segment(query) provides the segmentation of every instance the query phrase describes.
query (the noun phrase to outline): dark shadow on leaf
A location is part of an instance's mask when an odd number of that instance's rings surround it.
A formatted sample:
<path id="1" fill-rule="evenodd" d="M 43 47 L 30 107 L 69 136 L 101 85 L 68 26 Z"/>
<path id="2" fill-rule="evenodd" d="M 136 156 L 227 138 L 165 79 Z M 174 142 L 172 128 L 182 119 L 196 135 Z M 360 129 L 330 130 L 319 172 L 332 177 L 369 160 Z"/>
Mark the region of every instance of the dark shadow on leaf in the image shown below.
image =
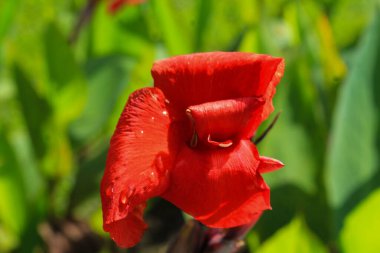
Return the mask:
<path id="1" fill-rule="evenodd" d="M 98 155 L 82 163 L 79 168 L 76 175 L 75 184 L 72 191 L 69 206 L 69 210 L 71 210 L 83 202 L 88 198 L 97 195 L 100 197 L 99 193 L 100 185 L 100 181 L 104 171 L 107 153 L 107 149 L 101 151 Z"/>
<path id="2" fill-rule="evenodd" d="M 330 239 L 329 232 L 331 232 L 330 226 L 331 214 L 325 203 L 321 198 L 319 194 L 310 195 L 306 193 L 299 188 L 293 185 L 284 185 L 271 190 L 271 196 L 272 210 L 264 212 L 264 213 L 254 229 L 259 233 L 262 241 L 264 241 L 270 237 L 281 228 L 289 223 L 295 215 L 300 214 L 304 215 L 308 226 L 322 241 L 326 242 Z"/>
<path id="3" fill-rule="evenodd" d="M 336 226 L 337 226 L 335 231 L 340 231 L 343 226 L 344 220 L 343 218 L 345 217 L 373 191 L 377 188 L 380 187 L 380 168 L 378 167 L 376 174 L 371 177 L 366 183 L 362 184 L 362 186 L 351 194 L 351 195 L 339 209 L 335 210 L 335 215 Z"/>
<path id="4" fill-rule="evenodd" d="M 38 158 L 42 158 L 47 151 L 46 138 L 44 134 L 44 127 L 48 121 L 52 111 L 51 107 L 45 98 L 41 96 L 36 91 L 32 82 L 27 75 L 20 66 L 14 64 L 13 68 L 13 72 L 18 96 L 18 100 L 20 101 L 21 109 L 27 128 L 29 134 L 32 142 L 35 154 Z"/>

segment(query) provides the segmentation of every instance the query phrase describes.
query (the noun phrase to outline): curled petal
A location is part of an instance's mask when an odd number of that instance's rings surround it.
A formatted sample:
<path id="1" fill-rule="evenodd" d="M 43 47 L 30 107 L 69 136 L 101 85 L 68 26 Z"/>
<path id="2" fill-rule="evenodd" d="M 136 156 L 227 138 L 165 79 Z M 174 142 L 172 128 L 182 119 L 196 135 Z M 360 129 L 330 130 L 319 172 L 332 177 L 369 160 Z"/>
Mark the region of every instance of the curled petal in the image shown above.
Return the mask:
<path id="1" fill-rule="evenodd" d="M 111 237 L 120 247 L 127 248 L 132 247 L 140 241 L 143 234 L 147 227 L 143 219 L 143 212 L 145 208 L 146 204 L 141 204 L 133 208 L 126 217 L 120 220 L 104 225 L 104 230 L 110 232 Z"/>
<path id="2" fill-rule="evenodd" d="M 283 75 L 284 67 L 284 60 L 281 58 L 276 58 L 266 55 L 254 54 L 238 52 L 214 52 L 210 53 L 201 53 L 178 56 L 156 62 L 152 69 L 152 73 L 155 87 L 162 89 L 168 99 L 179 107 L 180 110 L 184 110 L 191 105 L 195 105 L 215 101 L 235 98 L 248 97 L 263 97 L 265 100 L 265 108 L 263 112 L 263 119 L 266 119 L 269 113 L 273 111 L 272 98 L 275 92 L 275 88 Z"/>
<path id="3" fill-rule="evenodd" d="M 235 138 L 250 138 L 260 123 L 262 118 L 261 114 L 265 100 L 249 97 L 244 98 L 224 100 L 206 103 L 188 107 L 187 112 L 194 122 L 196 131 L 200 138 L 200 139 L 213 141 L 217 140 L 221 142 Z"/>
<path id="4" fill-rule="evenodd" d="M 174 167 L 171 172 L 171 183 L 169 188 L 162 196 L 204 224 L 210 227 L 215 227 L 224 228 L 237 226 L 251 222 L 256 218 L 259 212 L 270 208 L 269 197 L 269 188 L 265 183 L 257 170 L 260 162 L 258 153 L 255 147 L 249 140 L 241 141 L 230 148 L 198 151 L 184 146 L 178 156 Z"/>
<path id="5" fill-rule="evenodd" d="M 260 157 L 260 162 L 259 167 L 258 169 L 259 173 L 266 173 L 274 171 L 279 169 L 283 167 L 285 165 L 280 161 L 269 157 L 261 156 Z"/>
<path id="6" fill-rule="evenodd" d="M 124 237 L 124 241 L 118 240 L 119 245 L 129 245 L 136 241 L 134 236 L 141 235 L 144 225 L 141 216 L 141 210 L 136 208 L 144 203 L 148 198 L 159 195 L 166 190 L 168 183 L 168 168 L 172 167 L 173 160 L 172 151 L 177 149 L 173 131 L 170 126 L 170 113 L 165 102 L 165 97 L 158 88 L 146 88 L 134 92 L 130 97 L 122 113 L 111 141 L 110 148 L 108 153 L 105 172 L 101 184 L 101 191 L 104 225 L 105 230 L 113 234 L 123 230 L 122 226 L 128 224 L 138 224 L 138 226 L 128 228 L 135 233 L 129 237 Z"/>

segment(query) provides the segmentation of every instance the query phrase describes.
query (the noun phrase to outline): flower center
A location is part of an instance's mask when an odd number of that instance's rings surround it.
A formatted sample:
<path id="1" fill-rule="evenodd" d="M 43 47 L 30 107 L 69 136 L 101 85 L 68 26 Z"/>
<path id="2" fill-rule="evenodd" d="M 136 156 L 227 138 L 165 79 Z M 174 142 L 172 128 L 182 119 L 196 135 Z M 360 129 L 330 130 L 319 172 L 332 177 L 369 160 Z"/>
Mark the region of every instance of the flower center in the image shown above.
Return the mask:
<path id="1" fill-rule="evenodd" d="M 233 145 L 233 141 L 231 139 L 223 141 L 213 140 L 210 133 L 207 137 L 207 142 L 205 143 L 209 146 L 224 148 L 225 148 L 229 147 Z M 198 134 L 196 131 L 194 124 L 193 123 L 192 129 L 193 127 L 193 133 L 189 143 L 189 145 L 191 148 L 195 148 L 200 144 L 198 138 L 199 140 Z M 188 108 L 186 111 L 189 116 L 189 117 L 192 122 L 194 121 L 191 115 L 191 112 Z"/>
<path id="2" fill-rule="evenodd" d="M 238 142 L 242 138 L 247 139 L 251 137 L 260 123 L 261 123 L 264 101 L 259 98 L 250 97 L 248 98 L 244 98 L 223 100 L 191 106 L 185 110 L 192 125 L 192 136 L 189 142 L 189 146 L 193 148 L 208 147 L 227 148 Z"/>

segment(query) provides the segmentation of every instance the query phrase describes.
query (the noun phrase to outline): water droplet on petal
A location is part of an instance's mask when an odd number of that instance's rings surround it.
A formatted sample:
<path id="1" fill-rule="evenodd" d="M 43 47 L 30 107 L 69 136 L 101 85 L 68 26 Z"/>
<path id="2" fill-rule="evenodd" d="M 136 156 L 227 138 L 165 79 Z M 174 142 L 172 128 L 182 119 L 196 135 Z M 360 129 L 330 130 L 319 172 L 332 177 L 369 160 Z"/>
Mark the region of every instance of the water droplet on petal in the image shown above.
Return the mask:
<path id="1" fill-rule="evenodd" d="M 144 130 L 139 130 L 135 132 L 136 137 L 142 137 L 144 134 Z"/>
<path id="2" fill-rule="evenodd" d="M 159 180 L 156 172 L 154 171 L 150 171 L 147 175 L 147 181 L 146 181 L 149 186 L 150 187 L 151 187 L 155 185 L 159 184 Z"/>
<path id="3" fill-rule="evenodd" d="M 169 113 L 165 110 L 161 113 L 165 116 L 169 115 L 167 114 Z"/>
<path id="4" fill-rule="evenodd" d="M 167 99 L 165 99 L 165 103 L 168 104 L 170 104 L 170 101 Z"/>
<path id="5" fill-rule="evenodd" d="M 129 204 L 129 203 L 133 197 L 134 194 L 136 190 L 134 187 L 128 187 L 128 190 L 125 190 L 121 192 L 120 197 L 120 203 L 124 205 Z"/>
<path id="6" fill-rule="evenodd" d="M 120 202 L 125 205 L 127 202 L 127 194 L 126 194 L 123 192 L 120 197 Z"/>
<path id="7" fill-rule="evenodd" d="M 154 121 L 155 119 L 154 115 L 153 117 L 152 115 L 151 120 Z"/>
<path id="8" fill-rule="evenodd" d="M 156 101 L 158 101 L 158 96 L 155 94 L 151 93 L 152 98 Z"/>

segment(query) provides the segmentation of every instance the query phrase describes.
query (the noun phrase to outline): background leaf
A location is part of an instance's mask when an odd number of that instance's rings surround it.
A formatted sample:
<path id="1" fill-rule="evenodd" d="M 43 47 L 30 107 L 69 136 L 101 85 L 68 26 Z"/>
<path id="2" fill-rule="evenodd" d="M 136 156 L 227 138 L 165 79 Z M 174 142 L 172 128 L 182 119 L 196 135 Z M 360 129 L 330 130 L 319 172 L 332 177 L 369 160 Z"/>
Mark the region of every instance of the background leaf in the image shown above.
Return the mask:
<path id="1" fill-rule="evenodd" d="M 9 231 L 11 237 L 16 237 L 20 236 L 24 229 L 27 217 L 26 206 L 26 201 L 22 178 L 20 174 L 20 170 L 17 163 L 16 157 L 8 141 L 2 132 L 0 135 L 0 195 L 3 199 L 0 203 L 0 229 L 4 229 Z M 0 243 L 0 249 L 3 247 Z M 11 243 L 10 247 L 15 243 Z"/>
<path id="2" fill-rule="evenodd" d="M 378 215 L 380 212 L 380 188 L 374 191 L 364 200 L 346 217 L 340 238 L 343 252 L 348 253 L 358 252 L 375 253 L 380 251 L 380 242 L 378 239 L 378 229 L 380 225 L 380 220 L 378 219 Z"/>
<path id="3" fill-rule="evenodd" d="M 258 248 L 255 252 L 260 253 L 272 253 L 276 252 L 293 253 L 303 252 L 304 253 L 327 253 L 328 251 L 318 239 L 312 234 L 308 230 L 304 223 L 302 219 L 298 217 L 294 219 L 291 223 L 281 229 L 271 238 L 265 242 L 262 246 Z"/>
<path id="4" fill-rule="evenodd" d="M 189 34 L 184 33 L 184 31 L 180 26 L 182 19 L 176 14 L 181 10 L 176 10 L 176 8 L 181 9 L 181 5 L 177 5 L 170 0 L 152 0 L 151 3 L 156 20 L 157 23 L 154 25 L 158 25 L 160 29 L 162 38 L 167 46 L 169 53 L 175 55 L 179 54 L 183 54 L 191 52 L 191 46 L 189 38 Z M 187 1 L 181 1 L 183 6 Z"/>
<path id="5" fill-rule="evenodd" d="M 46 99 L 37 93 L 32 83 L 28 78 L 24 71 L 17 65 L 15 65 L 13 71 L 15 82 L 17 88 L 17 92 L 18 98 L 28 131 L 34 147 L 34 151 L 39 159 L 44 158 L 43 157 L 47 151 L 47 145 L 44 131 L 44 124 L 45 126 L 51 117 L 52 109 L 50 105 Z"/>
<path id="6" fill-rule="evenodd" d="M 6 34 L 8 30 L 12 23 L 12 19 L 14 18 L 14 14 L 16 10 L 19 3 L 19 0 L 14 0 L 16 1 L 4 1 L 0 2 L 0 43 Z"/>
<path id="7" fill-rule="evenodd" d="M 130 68 L 133 66 L 133 62 L 127 58 L 115 56 L 95 59 L 88 63 L 86 67 L 86 75 L 88 79 L 89 87 L 89 98 L 85 106 L 83 114 L 72 124 L 71 129 L 72 133 L 77 139 L 82 140 L 93 139 L 100 134 L 115 108 L 115 106 L 121 94 L 125 88 L 128 82 Z"/>
<path id="8" fill-rule="evenodd" d="M 66 85 L 79 75 L 79 68 L 76 62 L 66 39 L 60 32 L 57 27 L 53 22 L 47 25 L 44 35 L 44 40 L 45 52 L 48 70 L 50 78 L 57 86 L 57 90 L 61 89 L 65 85 Z"/>
<path id="9" fill-rule="evenodd" d="M 379 87 L 380 49 L 380 35 L 378 32 L 380 28 L 380 19 L 379 14 L 367 31 L 358 48 L 352 70 L 347 79 L 338 97 L 337 108 L 335 112 L 329 149 L 327 155 L 327 165 L 326 182 L 328 189 L 330 202 L 337 216 L 336 232 L 340 228 L 343 218 L 355 204 L 367 195 L 369 191 L 380 184 L 379 157 L 379 144 L 378 140 L 379 132 L 379 102 L 380 96 Z"/>

